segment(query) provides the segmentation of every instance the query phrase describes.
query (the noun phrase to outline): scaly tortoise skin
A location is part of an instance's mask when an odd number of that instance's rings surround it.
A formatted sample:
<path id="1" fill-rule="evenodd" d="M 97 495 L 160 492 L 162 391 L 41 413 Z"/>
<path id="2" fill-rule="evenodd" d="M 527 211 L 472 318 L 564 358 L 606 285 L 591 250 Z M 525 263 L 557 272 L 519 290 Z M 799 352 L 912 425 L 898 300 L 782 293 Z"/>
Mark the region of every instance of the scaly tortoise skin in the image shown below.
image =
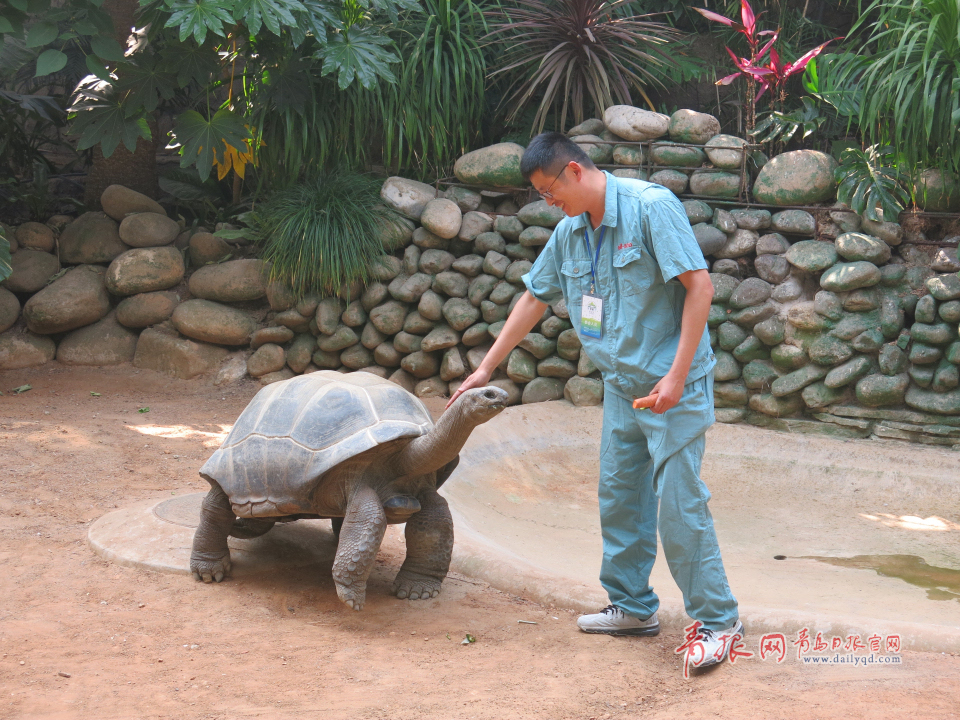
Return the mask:
<path id="1" fill-rule="evenodd" d="M 265 386 L 250 402 L 223 443 L 199 471 L 212 487 L 204 500 L 189 565 L 197 580 L 221 582 L 231 569 L 227 536 L 250 538 L 265 534 L 276 522 L 308 518 L 332 518 L 339 538 L 332 572 L 339 598 L 353 609 L 363 609 L 366 585 L 387 524 L 405 522 L 407 556 L 394 582 L 394 593 L 401 598 L 419 599 L 436 596 L 449 567 L 453 544 L 452 518 L 446 502 L 436 490 L 456 468 L 460 450 L 473 428 L 497 415 L 506 406 L 507 392 L 492 386 L 466 391 L 441 417 L 436 425 L 420 400 L 396 384 L 368 373 L 321 371 Z"/>

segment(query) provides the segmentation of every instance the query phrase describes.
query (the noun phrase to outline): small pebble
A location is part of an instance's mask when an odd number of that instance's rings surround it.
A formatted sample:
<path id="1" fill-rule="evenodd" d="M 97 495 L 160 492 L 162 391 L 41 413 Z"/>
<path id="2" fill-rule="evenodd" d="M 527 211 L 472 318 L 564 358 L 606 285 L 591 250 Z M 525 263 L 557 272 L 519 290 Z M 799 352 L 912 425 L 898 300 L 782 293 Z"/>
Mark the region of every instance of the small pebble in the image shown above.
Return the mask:
<path id="1" fill-rule="evenodd" d="M 66 678 L 70 678 L 71 674 L 66 672 L 60 671 L 59 673 L 58 671 L 58 676 Z"/>

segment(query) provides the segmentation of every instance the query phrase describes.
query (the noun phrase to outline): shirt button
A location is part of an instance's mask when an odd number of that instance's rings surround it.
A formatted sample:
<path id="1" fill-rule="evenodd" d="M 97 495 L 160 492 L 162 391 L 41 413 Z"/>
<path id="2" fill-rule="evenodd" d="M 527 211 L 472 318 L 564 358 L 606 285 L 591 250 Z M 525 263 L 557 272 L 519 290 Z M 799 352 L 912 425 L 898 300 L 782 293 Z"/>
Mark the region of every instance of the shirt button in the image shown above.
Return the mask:
<path id="1" fill-rule="evenodd" d="M 579 272 L 579 268 L 577 265 L 574 269 L 574 272 Z"/>

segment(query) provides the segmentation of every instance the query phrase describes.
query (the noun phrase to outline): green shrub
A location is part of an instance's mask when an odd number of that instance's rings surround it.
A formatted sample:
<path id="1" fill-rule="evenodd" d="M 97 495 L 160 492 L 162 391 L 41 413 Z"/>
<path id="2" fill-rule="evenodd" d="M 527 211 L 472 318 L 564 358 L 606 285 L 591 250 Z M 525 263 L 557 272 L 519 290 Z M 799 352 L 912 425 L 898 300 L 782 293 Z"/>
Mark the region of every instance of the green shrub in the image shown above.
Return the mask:
<path id="1" fill-rule="evenodd" d="M 397 215 L 381 203 L 379 193 L 382 182 L 370 176 L 343 171 L 328 174 L 319 179 L 279 191 L 258 207 L 254 215 L 254 223 L 259 236 L 263 259 L 272 263 L 271 279 L 285 284 L 300 296 L 310 293 L 333 294 L 344 284 L 368 280 L 371 264 L 384 255 L 382 239 L 386 225 L 397 220 Z"/>

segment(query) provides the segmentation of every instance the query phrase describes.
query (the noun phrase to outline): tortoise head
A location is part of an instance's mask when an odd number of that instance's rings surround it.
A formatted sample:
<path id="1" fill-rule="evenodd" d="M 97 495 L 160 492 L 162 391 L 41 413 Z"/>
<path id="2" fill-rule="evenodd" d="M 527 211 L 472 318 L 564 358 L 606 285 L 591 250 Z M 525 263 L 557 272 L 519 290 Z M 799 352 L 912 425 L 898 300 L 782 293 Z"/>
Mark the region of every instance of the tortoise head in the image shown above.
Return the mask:
<path id="1" fill-rule="evenodd" d="M 459 414 L 464 421 L 473 426 L 485 423 L 505 409 L 508 398 L 507 392 L 497 386 L 488 386 L 469 390 L 462 394 L 451 407 L 449 412 Z"/>
<path id="2" fill-rule="evenodd" d="M 431 431 L 413 440 L 397 456 L 397 470 L 399 475 L 423 474 L 438 470 L 455 459 L 474 428 L 499 414 L 506 406 L 508 394 L 494 385 L 469 390 L 463 393 L 452 406 L 445 411 Z"/>

